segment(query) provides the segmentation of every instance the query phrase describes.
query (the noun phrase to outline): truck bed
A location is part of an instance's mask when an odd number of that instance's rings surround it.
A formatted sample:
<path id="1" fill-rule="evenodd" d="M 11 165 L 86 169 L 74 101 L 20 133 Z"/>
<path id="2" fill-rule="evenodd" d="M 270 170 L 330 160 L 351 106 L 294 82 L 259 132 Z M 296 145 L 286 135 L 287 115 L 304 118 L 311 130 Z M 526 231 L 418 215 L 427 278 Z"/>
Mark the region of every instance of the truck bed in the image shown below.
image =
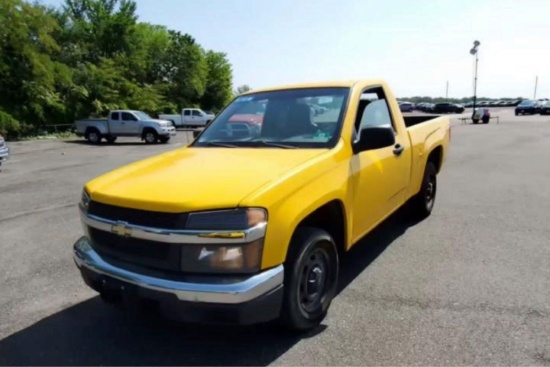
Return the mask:
<path id="1" fill-rule="evenodd" d="M 406 128 L 407 127 L 408 128 L 427 121 L 438 118 L 441 116 L 439 115 L 413 115 L 411 116 L 403 116 Z"/>

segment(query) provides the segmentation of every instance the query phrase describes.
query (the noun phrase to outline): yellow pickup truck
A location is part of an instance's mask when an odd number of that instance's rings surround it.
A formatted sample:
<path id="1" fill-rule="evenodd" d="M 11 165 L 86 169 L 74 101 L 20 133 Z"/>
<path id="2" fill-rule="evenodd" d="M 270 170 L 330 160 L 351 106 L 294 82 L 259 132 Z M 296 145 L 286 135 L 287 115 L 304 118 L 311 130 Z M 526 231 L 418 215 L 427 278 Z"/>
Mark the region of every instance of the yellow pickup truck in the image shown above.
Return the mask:
<path id="1" fill-rule="evenodd" d="M 152 300 L 166 316 L 185 321 L 204 323 L 251 324 L 277 320 L 294 330 L 302 331 L 316 327 L 323 320 L 336 293 L 341 257 L 364 236 L 405 203 L 410 203 L 411 214 L 425 218 L 432 212 L 437 188 L 436 178 L 446 158 L 451 136 L 450 123 L 447 117 L 413 115 L 404 118 L 390 89 L 383 80 L 362 80 L 285 86 L 254 91 L 238 96 L 216 116 L 190 145 L 118 168 L 85 184 L 79 206 L 84 234 L 73 246 L 74 259 L 86 284 L 98 292 L 106 302 Z"/>

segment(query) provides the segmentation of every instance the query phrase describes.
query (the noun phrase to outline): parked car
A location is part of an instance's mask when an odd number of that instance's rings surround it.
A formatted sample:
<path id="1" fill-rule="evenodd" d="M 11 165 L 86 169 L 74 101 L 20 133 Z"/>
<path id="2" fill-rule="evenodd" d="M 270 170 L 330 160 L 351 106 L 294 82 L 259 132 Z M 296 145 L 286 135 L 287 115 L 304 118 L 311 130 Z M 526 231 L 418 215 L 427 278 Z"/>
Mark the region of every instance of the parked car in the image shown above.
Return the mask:
<path id="1" fill-rule="evenodd" d="M 9 159 L 9 149 L 5 140 L 4 136 L 1 133 L 0 136 L 0 166 Z"/>
<path id="2" fill-rule="evenodd" d="M 180 115 L 174 114 L 160 114 L 159 119 L 165 120 L 170 122 L 174 127 L 186 127 L 190 128 L 203 127 L 209 123 L 210 121 L 214 119 L 215 115 L 207 113 L 200 109 L 196 108 L 184 108 Z"/>
<path id="3" fill-rule="evenodd" d="M 427 103 L 424 107 L 424 112 L 431 113 L 434 111 L 435 104 L 431 103 Z"/>
<path id="4" fill-rule="evenodd" d="M 162 120 L 154 119 L 142 111 L 128 110 L 115 110 L 110 112 L 108 119 L 94 119 L 78 120 L 74 123 L 76 131 L 76 135 L 85 137 L 90 143 L 99 144 L 104 137 L 109 143 L 114 143 L 118 137 L 139 137 L 147 143 L 155 143 L 159 141 L 166 144 L 170 138 L 176 134 L 176 130 L 169 122 Z"/>
<path id="5" fill-rule="evenodd" d="M 543 115 L 549 115 L 550 113 L 550 101 L 545 101 L 540 107 L 540 114 Z"/>
<path id="6" fill-rule="evenodd" d="M 432 111 L 430 112 L 437 113 L 460 113 L 464 112 L 464 107 L 454 104 L 446 102 L 442 103 L 438 103 L 434 105 Z"/>
<path id="7" fill-rule="evenodd" d="M 434 206 L 437 190 L 437 177 L 446 159 L 451 136 L 450 119 L 444 116 L 403 115 L 398 109 L 393 93 L 383 80 L 365 80 L 285 86 L 251 91 L 237 97 L 188 146 L 134 163 L 98 177 L 84 185 L 79 206 L 85 234 L 73 245 L 73 258 L 87 286 L 96 290 L 106 302 L 133 301 L 134 297 L 155 300 L 170 318 L 192 322 L 254 324 L 277 319 L 291 329 L 301 331 L 316 328 L 324 319 L 337 292 L 342 256 L 386 218 L 406 203 L 410 203 L 408 213 L 418 218 L 428 217 Z M 261 131 L 233 137 L 228 129 L 229 120 L 245 106 L 260 100 L 267 102 Z M 312 120 L 308 106 L 301 101 L 308 98 L 328 100 L 328 112 Z"/>
<path id="8" fill-rule="evenodd" d="M 414 111 L 414 106 L 412 103 L 408 102 L 401 102 L 403 103 L 399 104 L 400 110 L 402 112 L 410 112 Z"/>
<path id="9" fill-rule="evenodd" d="M 540 112 L 540 105 L 534 100 L 523 100 L 515 109 L 515 115 L 536 114 Z"/>

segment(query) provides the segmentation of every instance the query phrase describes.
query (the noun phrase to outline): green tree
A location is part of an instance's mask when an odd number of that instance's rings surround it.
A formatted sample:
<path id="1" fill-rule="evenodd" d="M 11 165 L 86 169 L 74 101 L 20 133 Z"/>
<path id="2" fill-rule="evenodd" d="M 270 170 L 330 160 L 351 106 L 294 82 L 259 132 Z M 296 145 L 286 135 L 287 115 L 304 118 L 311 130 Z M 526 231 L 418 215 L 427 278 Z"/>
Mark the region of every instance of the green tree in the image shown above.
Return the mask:
<path id="1" fill-rule="evenodd" d="M 208 109 L 220 109 L 231 99 L 232 70 L 226 55 L 213 50 L 206 52 L 191 35 L 170 30 L 163 26 L 137 22 L 135 0 L 66 0 L 62 7 L 48 7 L 25 0 L 0 0 L 0 104 L 0 131 L 14 136 L 40 129 L 46 124 L 70 124 L 77 118 L 105 115 L 110 109 L 120 108 L 139 109 L 154 115 L 161 112 L 174 113 L 183 107 L 198 106 Z"/>
<path id="2" fill-rule="evenodd" d="M 217 111 L 224 107 L 232 98 L 232 67 L 227 58 L 225 53 L 211 51 L 206 52 L 206 60 L 208 68 L 207 81 L 205 92 L 201 99 L 201 104 L 205 109 Z"/>
<path id="3" fill-rule="evenodd" d="M 38 125 L 45 122 L 49 114 L 62 114 L 65 109 L 65 105 L 60 90 L 70 88 L 72 83 L 70 72 L 66 65 L 55 61 L 55 57 L 61 49 L 53 36 L 59 28 L 57 21 L 50 15 L 45 7 L 38 5 L 32 5 L 20 0 L 0 0 L 0 25 L 2 23 L 0 39 L 0 102 L 0 108 L 15 119 L 21 121 L 28 121 Z"/>
<path id="4" fill-rule="evenodd" d="M 200 103 L 200 100 L 206 89 L 206 85 L 208 72 L 208 67 L 203 49 L 196 42 L 194 38 L 189 35 L 174 31 L 169 31 L 170 41 L 170 45 L 163 59 L 159 60 L 162 64 L 162 68 L 165 79 L 169 85 L 167 98 L 177 104 L 178 108 L 192 106 Z"/>
<path id="5" fill-rule="evenodd" d="M 234 92 L 235 95 L 239 95 L 247 92 L 251 90 L 250 86 L 246 84 L 238 87 L 237 88 Z"/>

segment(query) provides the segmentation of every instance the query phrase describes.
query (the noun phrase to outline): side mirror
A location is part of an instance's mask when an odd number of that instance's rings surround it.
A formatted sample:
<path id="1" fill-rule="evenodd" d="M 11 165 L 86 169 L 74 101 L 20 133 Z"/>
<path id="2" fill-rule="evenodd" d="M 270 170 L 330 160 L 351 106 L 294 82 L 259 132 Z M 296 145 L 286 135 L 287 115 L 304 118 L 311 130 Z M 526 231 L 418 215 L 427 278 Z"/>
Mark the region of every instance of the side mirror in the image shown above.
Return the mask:
<path id="1" fill-rule="evenodd" d="M 355 154 L 364 151 L 373 150 L 393 146 L 396 142 L 394 130 L 391 126 L 385 127 L 376 126 L 374 127 L 365 127 L 360 131 L 359 140 L 353 143 L 353 150 Z"/>

